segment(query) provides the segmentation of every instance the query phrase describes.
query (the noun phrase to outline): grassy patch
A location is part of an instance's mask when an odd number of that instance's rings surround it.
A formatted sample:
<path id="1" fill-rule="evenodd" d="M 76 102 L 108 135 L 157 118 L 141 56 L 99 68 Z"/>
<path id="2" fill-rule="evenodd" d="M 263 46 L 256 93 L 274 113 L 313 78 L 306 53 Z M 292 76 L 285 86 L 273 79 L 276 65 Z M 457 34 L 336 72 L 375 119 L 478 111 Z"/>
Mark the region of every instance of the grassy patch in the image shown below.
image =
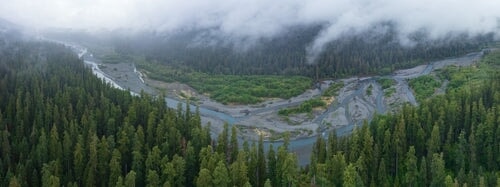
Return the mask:
<path id="1" fill-rule="evenodd" d="M 496 65 L 500 65 L 500 51 L 490 51 L 492 52 L 488 52 L 486 56 L 484 56 L 483 60 L 482 58 L 482 62 L 489 64 Z"/>
<path id="2" fill-rule="evenodd" d="M 178 81 L 189 85 L 201 93 L 209 95 L 212 99 L 225 104 L 233 103 L 238 104 L 254 104 L 262 101 L 266 98 L 280 98 L 287 99 L 300 94 L 312 86 L 312 79 L 301 76 L 281 76 L 259 75 L 211 75 L 195 71 L 189 68 L 175 65 L 169 66 L 148 62 L 140 59 L 136 61 L 138 67 L 148 71 L 147 76 L 153 79 L 168 82 Z"/>
<path id="3" fill-rule="evenodd" d="M 288 116 L 292 114 L 307 113 L 311 113 L 313 108 L 320 107 L 325 107 L 326 105 L 326 103 L 322 100 L 319 98 L 312 98 L 314 99 L 310 99 L 300 104 L 299 106 L 290 108 L 282 109 L 278 111 L 278 113 L 279 115 Z"/>
<path id="4" fill-rule="evenodd" d="M 133 58 L 129 56 L 119 55 L 115 53 L 112 53 L 108 54 L 102 56 L 101 59 L 103 63 L 114 64 L 125 62 L 130 62 L 132 59 Z"/>
<path id="5" fill-rule="evenodd" d="M 396 84 L 396 81 L 392 79 L 388 78 L 381 78 L 377 79 L 377 82 L 381 85 L 382 89 L 386 89 L 391 87 L 392 86 Z"/>
<path id="6" fill-rule="evenodd" d="M 396 89 L 394 88 L 389 88 L 385 90 L 384 91 L 384 95 L 385 97 L 389 97 L 393 95 L 396 91 Z"/>
<path id="7" fill-rule="evenodd" d="M 337 83 L 333 83 L 323 92 L 323 96 L 326 97 L 337 96 L 341 88 L 342 89 L 344 87 L 344 83 L 342 82 L 335 82 Z"/>
<path id="8" fill-rule="evenodd" d="M 435 91 L 435 89 L 441 86 L 441 82 L 431 75 L 425 75 L 409 80 L 409 85 L 414 91 L 416 95 L 416 100 L 421 101 L 433 95 Z"/>
<path id="9" fill-rule="evenodd" d="M 367 88 L 366 90 L 366 94 L 369 96 L 373 95 L 372 94 L 373 86 L 371 83 Z"/>
<path id="10" fill-rule="evenodd" d="M 485 56 L 482 60 L 477 66 L 465 67 L 449 66 L 442 69 L 438 74 L 441 79 L 446 79 L 450 81 L 447 87 L 447 91 L 455 90 L 466 87 L 472 89 L 480 85 L 485 79 L 489 79 L 491 75 L 493 75 L 495 71 L 498 71 L 498 65 L 500 65 L 500 53 L 491 53 Z"/>

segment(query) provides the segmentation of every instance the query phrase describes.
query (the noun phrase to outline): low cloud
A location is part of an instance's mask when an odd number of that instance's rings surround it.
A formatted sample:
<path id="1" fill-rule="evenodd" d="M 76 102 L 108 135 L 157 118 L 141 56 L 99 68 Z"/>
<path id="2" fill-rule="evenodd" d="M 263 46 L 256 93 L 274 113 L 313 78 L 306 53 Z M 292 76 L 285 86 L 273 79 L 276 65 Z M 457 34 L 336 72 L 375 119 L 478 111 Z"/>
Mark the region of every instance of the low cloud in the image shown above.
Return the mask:
<path id="1" fill-rule="evenodd" d="M 37 28 L 69 28 L 93 30 L 107 29 L 105 30 L 124 29 L 135 31 L 150 30 L 165 32 L 176 32 L 195 29 L 209 29 L 211 34 L 219 35 L 235 41 L 253 41 L 277 36 L 294 26 L 323 25 L 322 29 L 306 49 L 309 61 L 313 62 L 322 51 L 327 43 L 345 35 L 369 32 L 380 23 L 392 23 L 402 44 L 411 44 L 409 37 L 414 32 L 425 31 L 429 39 L 436 39 L 455 34 L 467 33 L 471 36 L 489 33 L 494 33 L 498 38 L 500 22 L 500 1 L 488 0 L 417 0 L 291 0 L 274 1 L 264 0 L 128 0 L 98 0 L 94 1 L 80 0 L 47 0 L 43 1 L 27 0 L 2 0 L 0 11 L 0 16 L 13 22 Z"/>

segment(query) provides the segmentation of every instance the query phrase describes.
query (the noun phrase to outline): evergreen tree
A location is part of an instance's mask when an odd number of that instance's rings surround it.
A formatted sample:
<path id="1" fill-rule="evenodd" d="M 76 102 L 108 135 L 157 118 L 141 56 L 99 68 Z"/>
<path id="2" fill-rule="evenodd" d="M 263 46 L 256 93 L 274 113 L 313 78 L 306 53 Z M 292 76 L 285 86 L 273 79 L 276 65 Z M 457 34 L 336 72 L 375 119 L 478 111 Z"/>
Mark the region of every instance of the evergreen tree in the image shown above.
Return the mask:
<path id="1" fill-rule="evenodd" d="M 198 173 L 198 177 L 196 181 L 196 186 L 200 186 L 209 187 L 213 186 L 212 176 L 211 175 L 209 170 L 204 168 L 202 170 L 201 168 L 199 175 Z"/>
<path id="2" fill-rule="evenodd" d="M 155 187 L 160 185 L 161 184 L 160 181 L 158 174 L 155 170 L 148 170 L 146 178 L 146 186 L 149 187 Z"/>
<path id="3" fill-rule="evenodd" d="M 442 153 L 440 154 L 434 153 L 432 159 L 431 166 L 431 170 L 432 178 L 430 187 L 431 186 L 443 186 L 446 175 L 445 170 L 445 164 L 444 162 Z"/>
<path id="4" fill-rule="evenodd" d="M 135 187 L 136 185 L 136 174 L 132 169 L 126 176 L 124 182 L 125 186 L 128 187 Z"/>
<path id="5" fill-rule="evenodd" d="M 359 175 L 356 170 L 356 168 L 353 164 L 349 164 L 346 168 L 343 177 L 343 186 L 348 187 L 352 187 L 363 186 L 363 184 Z"/>
<path id="6" fill-rule="evenodd" d="M 246 183 L 248 182 L 247 168 L 246 161 L 246 156 L 244 151 L 240 151 L 239 153 L 236 161 L 232 163 L 230 167 L 231 179 L 233 186 L 242 186 Z"/>
<path id="7" fill-rule="evenodd" d="M 12 178 L 11 176 L 9 183 L 9 187 L 21 187 L 21 186 L 18 180 L 14 175 Z"/>
<path id="8" fill-rule="evenodd" d="M 332 180 L 336 187 L 337 186 L 342 186 L 344 182 L 343 183 L 344 179 L 343 180 L 345 168 L 347 166 L 346 161 L 344 156 L 341 152 L 337 152 L 331 159 L 331 174 L 329 178 Z"/>
<path id="9" fill-rule="evenodd" d="M 221 134 L 219 134 L 217 143 L 216 152 L 220 153 L 218 154 L 226 155 L 226 151 L 228 150 L 228 144 L 229 144 L 228 140 L 229 132 L 228 124 L 226 123 L 225 122 L 223 130 Z"/>
<path id="10" fill-rule="evenodd" d="M 264 184 L 264 187 L 272 187 L 271 181 L 268 179 L 267 178 Z"/>
<path id="11" fill-rule="evenodd" d="M 231 129 L 231 140 L 229 149 L 230 153 L 230 157 L 229 155 L 230 160 L 229 162 L 230 164 L 234 162 L 236 160 L 238 153 L 238 145 L 237 134 L 237 130 L 236 126 L 233 125 Z"/>
<path id="12" fill-rule="evenodd" d="M 419 173 L 419 177 L 420 185 L 424 186 L 428 186 L 429 184 L 429 179 L 428 168 L 427 164 L 426 159 L 425 157 L 422 157 L 420 162 Z"/>
<path id="13" fill-rule="evenodd" d="M 109 163 L 109 167 L 110 173 L 109 178 L 109 182 L 108 186 L 112 186 L 116 184 L 118 180 L 118 177 L 122 177 L 121 162 L 121 155 L 119 150 L 115 149 L 114 148 L 111 159 Z"/>
<path id="14" fill-rule="evenodd" d="M 264 149 L 263 141 L 263 137 L 264 136 L 260 135 L 259 139 L 257 157 L 257 171 L 256 169 L 257 175 L 257 186 L 263 186 L 267 175 L 266 170 L 266 165 Z"/>
<path id="15" fill-rule="evenodd" d="M 267 177 L 271 182 L 272 186 L 278 186 L 278 180 L 276 177 L 277 173 L 276 175 L 277 170 L 276 167 L 277 162 L 275 152 L 273 146 L 273 144 L 270 144 L 269 147 L 267 158 Z"/>
<path id="16" fill-rule="evenodd" d="M 226 187 L 229 186 L 230 182 L 230 178 L 226 166 L 223 161 L 219 161 L 213 173 L 213 182 L 214 186 Z"/>
<path id="17" fill-rule="evenodd" d="M 417 158 L 415 155 L 415 150 L 413 146 L 410 146 L 409 150 L 406 156 L 405 162 L 405 166 L 406 170 L 404 174 L 404 184 L 407 186 L 417 186 L 418 174 L 417 162 Z"/>

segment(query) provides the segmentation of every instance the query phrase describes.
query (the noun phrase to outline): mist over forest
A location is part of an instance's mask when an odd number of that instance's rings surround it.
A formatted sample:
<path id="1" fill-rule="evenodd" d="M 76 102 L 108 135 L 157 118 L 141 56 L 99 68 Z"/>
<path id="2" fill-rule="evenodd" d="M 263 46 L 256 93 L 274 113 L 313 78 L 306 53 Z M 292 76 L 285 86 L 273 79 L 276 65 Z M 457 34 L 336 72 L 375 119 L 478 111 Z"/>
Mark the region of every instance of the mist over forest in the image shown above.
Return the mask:
<path id="1" fill-rule="evenodd" d="M 47 1 L 18 0 L 0 2 L 0 186 L 255 186 L 260 187 L 283 186 L 500 186 L 500 1 L 372 0 L 289 0 L 277 1 L 255 0 L 164 0 L 97 0 Z"/>

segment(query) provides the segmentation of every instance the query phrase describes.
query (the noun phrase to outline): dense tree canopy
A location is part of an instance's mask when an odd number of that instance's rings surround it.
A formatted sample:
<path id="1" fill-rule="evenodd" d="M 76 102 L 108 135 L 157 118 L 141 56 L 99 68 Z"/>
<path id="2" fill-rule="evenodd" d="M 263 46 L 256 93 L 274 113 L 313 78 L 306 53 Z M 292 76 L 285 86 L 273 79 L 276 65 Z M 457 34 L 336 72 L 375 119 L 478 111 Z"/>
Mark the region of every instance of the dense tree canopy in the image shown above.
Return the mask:
<path id="1" fill-rule="evenodd" d="M 491 35 L 472 37 L 465 34 L 446 37 L 439 39 L 431 39 L 425 31 L 414 33 L 406 43 L 401 42 L 398 33 L 390 23 L 384 23 L 385 32 L 366 32 L 353 35 L 348 34 L 327 44 L 324 51 L 318 56 L 313 65 L 306 63 L 308 57 L 305 51 L 320 31 L 320 27 L 308 26 L 291 28 L 285 34 L 272 38 L 259 40 L 255 42 L 228 42 L 226 38 L 201 37 L 205 31 L 199 31 L 181 32 L 168 36 L 152 33 L 143 33 L 135 37 L 116 37 L 110 42 L 114 47 L 116 54 L 121 56 L 122 60 L 132 59 L 131 54 L 145 57 L 146 61 L 180 69 L 187 69 L 211 74 L 250 75 L 300 75 L 312 78 L 338 78 L 352 75 L 383 74 L 391 73 L 396 69 L 415 66 L 430 60 L 462 55 L 468 52 L 477 50 L 491 40 Z"/>
<path id="2" fill-rule="evenodd" d="M 196 109 L 169 109 L 162 98 L 145 95 L 133 96 L 127 92 L 112 88 L 94 76 L 72 52 L 60 45 L 37 42 L 0 42 L 0 186 L 227 186 L 394 186 L 441 186 L 455 184 L 474 186 L 498 186 L 500 166 L 500 77 L 497 73 L 482 77 L 481 84 L 458 83 L 449 93 L 422 102 L 419 107 L 405 106 L 399 114 L 375 117 L 371 122 L 357 128 L 351 135 L 337 138 L 333 131 L 328 138 L 318 137 L 313 149 L 310 165 L 302 168 L 298 166 L 297 154 L 288 152 L 287 137 L 283 145 L 265 152 L 262 139 L 240 149 L 235 128 L 230 129 L 228 124 L 216 140 L 211 139 L 208 125 L 202 128 L 199 114 L 190 112 Z M 449 77 L 457 77 L 460 71 L 449 72 Z"/>

